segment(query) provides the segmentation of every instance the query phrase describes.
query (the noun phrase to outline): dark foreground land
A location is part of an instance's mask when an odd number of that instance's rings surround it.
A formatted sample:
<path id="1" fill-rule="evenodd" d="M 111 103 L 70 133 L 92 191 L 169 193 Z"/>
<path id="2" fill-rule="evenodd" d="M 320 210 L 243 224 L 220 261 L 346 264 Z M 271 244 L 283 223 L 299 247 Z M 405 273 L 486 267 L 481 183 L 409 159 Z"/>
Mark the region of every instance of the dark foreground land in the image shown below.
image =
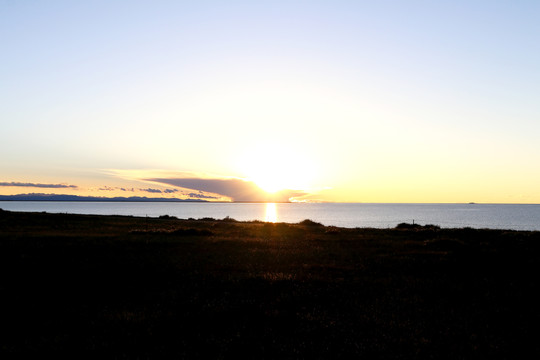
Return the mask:
<path id="1" fill-rule="evenodd" d="M 326 227 L 307 221 L 297 224 L 244 223 L 231 220 L 116 217 L 34 213 L 0 212 L 0 354 L 13 352 L 114 358 L 313 359 L 364 358 L 376 359 L 416 359 L 525 358 L 538 358 L 540 351 L 538 333 L 540 314 L 538 269 L 540 262 L 540 233 L 495 230 L 447 229 L 428 227 L 389 229 L 346 229 Z"/>

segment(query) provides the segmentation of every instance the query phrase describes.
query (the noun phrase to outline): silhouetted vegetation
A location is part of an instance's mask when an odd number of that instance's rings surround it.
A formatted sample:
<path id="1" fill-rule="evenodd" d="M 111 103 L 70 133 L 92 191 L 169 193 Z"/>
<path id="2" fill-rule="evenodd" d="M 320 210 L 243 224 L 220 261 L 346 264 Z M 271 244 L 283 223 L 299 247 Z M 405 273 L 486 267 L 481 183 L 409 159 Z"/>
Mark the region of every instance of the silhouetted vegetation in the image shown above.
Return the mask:
<path id="1" fill-rule="evenodd" d="M 324 225 L 323 224 L 316 222 L 313 221 L 309 219 L 306 219 L 298 223 L 299 225 L 308 226 L 316 226 L 320 227 Z"/>
<path id="2" fill-rule="evenodd" d="M 538 266 L 540 258 L 540 232 L 434 228 L 426 226 L 389 229 L 347 229 L 302 222 L 298 224 L 228 221 L 205 219 L 196 220 L 32 213 L 0 212 L 0 352 L 4 357 L 10 353 L 45 356 L 145 359 L 149 358 L 284 359 L 347 359 L 352 358 L 409 359 L 538 358 L 540 347 L 535 334 L 540 319 Z"/>
<path id="3" fill-rule="evenodd" d="M 228 216 L 226 216 L 226 217 L 222 219 L 222 221 L 227 222 L 237 222 L 239 221 L 235 219 Z"/>
<path id="4" fill-rule="evenodd" d="M 408 229 L 406 230 L 415 229 L 420 229 L 435 230 L 440 229 L 440 226 L 436 225 L 429 224 L 423 225 L 412 223 L 414 224 L 406 223 L 399 223 L 396 227 L 396 229 Z"/>

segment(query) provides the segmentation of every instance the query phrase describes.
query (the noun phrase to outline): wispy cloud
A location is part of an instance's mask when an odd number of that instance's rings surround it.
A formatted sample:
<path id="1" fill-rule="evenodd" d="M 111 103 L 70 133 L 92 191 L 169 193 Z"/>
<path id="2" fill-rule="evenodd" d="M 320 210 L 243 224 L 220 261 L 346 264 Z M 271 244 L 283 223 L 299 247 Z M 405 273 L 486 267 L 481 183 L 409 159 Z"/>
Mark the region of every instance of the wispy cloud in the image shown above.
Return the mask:
<path id="1" fill-rule="evenodd" d="M 134 188 L 116 187 L 106 186 L 104 186 L 100 188 L 97 190 L 104 191 L 117 191 L 130 192 L 134 192 L 137 190 Z M 138 190 L 144 191 L 144 189 L 140 189 Z"/>
<path id="2" fill-rule="evenodd" d="M 163 189 L 151 188 L 150 187 L 146 188 L 122 187 L 105 185 L 97 189 L 98 191 L 118 192 L 118 191 L 135 193 L 140 192 L 144 192 L 156 194 L 167 194 L 169 198 L 172 195 L 179 196 L 179 198 L 204 199 L 213 200 L 224 200 L 219 196 L 214 196 L 210 194 L 205 194 L 203 191 L 193 192 L 176 188 L 167 188 Z"/>
<path id="3" fill-rule="evenodd" d="M 77 188 L 79 187 L 75 185 L 61 184 L 49 184 L 33 183 L 11 182 L 0 182 L 0 186 L 9 187 L 25 187 L 46 188 Z"/>

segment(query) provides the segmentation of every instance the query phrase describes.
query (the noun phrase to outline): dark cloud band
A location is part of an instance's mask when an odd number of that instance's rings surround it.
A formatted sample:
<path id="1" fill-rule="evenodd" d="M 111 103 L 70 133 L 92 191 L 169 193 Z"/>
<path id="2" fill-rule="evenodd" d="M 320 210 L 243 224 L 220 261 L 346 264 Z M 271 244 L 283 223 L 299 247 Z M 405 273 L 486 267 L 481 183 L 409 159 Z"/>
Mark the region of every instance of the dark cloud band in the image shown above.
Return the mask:
<path id="1" fill-rule="evenodd" d="M 46 188 L 77 188 L 77 186 L 76 185 L 56 184 L 48 184 L 32 183 L 10 182 L 0 182 L 0 186 L 9 187 L 25 187 Z"/>
<path id="2" fill-rule="evenodd" d="M 233 199 L 233 201 L 289 201 L 290 197 L 305 195 L 303 191 L 284 190 L 274 194 L 269 194 L 263 190 L 253 182 L 235 178 L 227 179 L 212 179 L 190 178 L 174 178 L 170 179 L 158 178 L 145 180 L 176 186 L 183 188 L 201 191 L 209 193 L 219 194 Z"/>

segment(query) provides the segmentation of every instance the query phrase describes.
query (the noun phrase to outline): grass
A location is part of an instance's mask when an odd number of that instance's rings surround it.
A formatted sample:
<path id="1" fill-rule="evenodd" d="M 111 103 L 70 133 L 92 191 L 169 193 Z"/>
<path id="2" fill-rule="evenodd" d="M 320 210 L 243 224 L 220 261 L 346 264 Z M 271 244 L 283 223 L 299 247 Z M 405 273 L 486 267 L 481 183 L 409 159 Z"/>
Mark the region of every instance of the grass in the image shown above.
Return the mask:
<path id="1" fill-rule="evenodd" d="M 309 220 L 296 224 L 226 221 L 213 219 L 183 220 L 170 217 L 150 218 L 33 213 L 17 213 L 0 211 L 0 353 L 23 353 L 121 358 L 184 358 L 333 359 L 359 357 L 386 359 L 405 358 L 432 359 L 501 358 L 538 357 L 540 350 L 535 334 L 540 318 L 537 271 L 539 263 L 540 233 L 502 230 L 447 229 L 417 226 L 392 229 L 348 229 L 322 226 Z"/>

